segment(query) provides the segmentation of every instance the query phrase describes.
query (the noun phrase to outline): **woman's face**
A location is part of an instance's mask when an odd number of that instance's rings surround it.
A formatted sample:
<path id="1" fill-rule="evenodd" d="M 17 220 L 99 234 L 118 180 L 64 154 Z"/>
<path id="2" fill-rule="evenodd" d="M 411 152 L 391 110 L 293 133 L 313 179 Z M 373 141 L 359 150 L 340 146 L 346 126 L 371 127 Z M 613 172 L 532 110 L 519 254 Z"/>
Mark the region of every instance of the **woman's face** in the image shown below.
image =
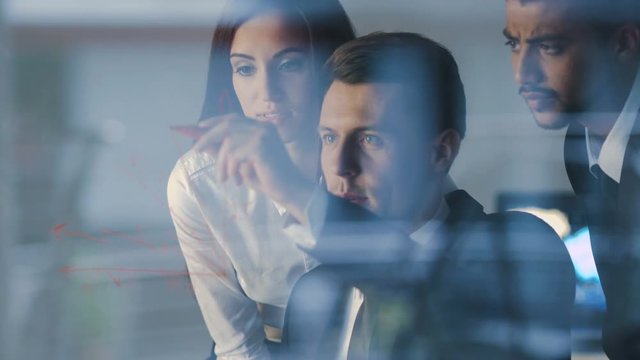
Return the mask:
<path id="1" fill-rule="evenodd" d="M 233 73 L 232 80 L 235 92 L 246 117 L 275 124 L 284 143 L 295 140 L 306 129 L 316 129 L 311 120 L 318 116 L 314 100 L 316 96 L 312 68 L 312 61 L 309 50 L 309 42 L 307 34 L 300 26 L 294 26 L 283 12 L 275 11 L 252 17 L 237 29 L 230 51 L 230 61 Z"/>

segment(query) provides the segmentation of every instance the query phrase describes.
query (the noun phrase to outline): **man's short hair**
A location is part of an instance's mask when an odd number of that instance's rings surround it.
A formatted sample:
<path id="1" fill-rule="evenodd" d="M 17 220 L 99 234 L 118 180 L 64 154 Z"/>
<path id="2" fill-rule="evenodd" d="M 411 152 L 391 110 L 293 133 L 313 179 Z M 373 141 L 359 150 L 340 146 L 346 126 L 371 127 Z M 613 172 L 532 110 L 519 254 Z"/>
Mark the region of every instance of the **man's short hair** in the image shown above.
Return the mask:
<path id="1" fill-rule="evenodd" d="M 624 24 L 640 24 L 640 2 L 637 0 L 516 0 L 523 4 L 543 1 L 548 3 L 557 5 L 568 4 L 571 6 L 571 15 L 574 20 L 581 21 L 600 27 L 606 31 Z"/>
<path id="2" fill-rule="evenodd" d="M 450 52 L 444 47 L 436 42 L 414 33 L 390 33 L 376 32 L 345 43 L 336 50 L 328 61 L 327 66 L 333 80 L 353 85 L 367 83 L 391 83 L 403 85 L 403 92 L 416 112 L 424 121 L 425 129 L 438 133 L 447 129 L 455 129 L 463 138 L 466 131 L 466 98 L 456 62 Z"/>

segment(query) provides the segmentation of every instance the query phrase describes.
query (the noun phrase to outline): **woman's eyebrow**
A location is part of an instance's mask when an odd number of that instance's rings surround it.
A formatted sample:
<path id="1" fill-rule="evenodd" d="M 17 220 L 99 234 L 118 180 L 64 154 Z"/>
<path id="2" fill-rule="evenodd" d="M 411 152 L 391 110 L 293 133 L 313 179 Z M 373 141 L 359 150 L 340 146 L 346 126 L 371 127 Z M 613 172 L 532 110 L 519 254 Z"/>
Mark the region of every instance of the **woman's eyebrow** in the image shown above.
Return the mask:
<path id="1" fill-rule="evenodd" d="M 280 58 L 291 53 L 304 53 L 306 52 L 302 49 L 297 47 L 291 47 L 278 51 L 275 55 L 274 53 L 273 58 Z M 229 58 L 241 58 L 243 59 L 255 61 L 255 57 L 252 56 L 247 54 L 241 53 L 231 53 Z"/>
<path id="2" fill-rule="evenodd" d="M 252 56 L 246 54 L 238 53 L 231 53 L 230 56 L 230 58 L 241 58 L 249 60 L 254 60 L 256 59 Z"/>
<path id="3" fill-rule="evenodd" d="M 290 48 L 286 48 L 277 52 L 273 57 L 276 58 L 282 57 L 290 53 L 305 53 L 305 51 L 303 51 L 303 49 L 296 47 L 288 47 Z"/>

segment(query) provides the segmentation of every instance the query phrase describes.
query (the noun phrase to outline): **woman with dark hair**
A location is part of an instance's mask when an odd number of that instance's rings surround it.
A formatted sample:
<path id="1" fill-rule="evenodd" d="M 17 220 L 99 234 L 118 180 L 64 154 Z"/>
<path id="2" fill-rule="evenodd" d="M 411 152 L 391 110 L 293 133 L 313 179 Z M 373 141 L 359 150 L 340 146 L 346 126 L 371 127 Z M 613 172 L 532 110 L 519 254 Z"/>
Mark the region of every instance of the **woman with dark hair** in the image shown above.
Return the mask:
<path id="1" fill-rule="evenodd" d="M 228 160 L 229 142 L 222 142 L 213 156 L 201 143 L 181 157 L 171 174 L 168 185 L 168 199 L 172 217 L 198 302 L 208 329 L 215 343 L 217 359 L 247 359 L 268 358 L 273 347 L 280 339 L 285 306 L 292 286 L 301 275 L 315 266 L 315 262 L 298 249 L 293 239 L 311 237 L 308 229 L 291 221 L 281 206 L 244 182 L 255 169 L 245 162 Z M 323 91 L 328 79 L 322 65 L 339 45 L 354 38 L 354 33 L 350 22 L 338 0 L 230 0 L 223 10 L 213 38 L 206 95 L 200 124 L 203 129 L 213 125 L 218 130 L 228 126 L 247 131 L 236 131 L 236 143 L 250 143 L 258 133 L 280 143 L 280 147 L 306 180 L 317 180 L 319 146 L 316 131 Z"/>

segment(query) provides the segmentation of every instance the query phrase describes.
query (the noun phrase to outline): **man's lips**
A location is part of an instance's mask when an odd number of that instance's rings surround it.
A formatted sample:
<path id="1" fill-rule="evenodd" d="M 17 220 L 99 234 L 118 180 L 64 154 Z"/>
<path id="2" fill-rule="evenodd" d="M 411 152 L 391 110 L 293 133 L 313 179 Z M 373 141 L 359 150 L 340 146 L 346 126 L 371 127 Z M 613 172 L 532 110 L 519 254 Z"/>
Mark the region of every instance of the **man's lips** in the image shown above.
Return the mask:
<path id="1" fill-rule="evenodd" d="M 526 102 L 530 109 L 534 111 L 546 111 L 554 108 L 557 98 L 557 93 L 550 89 L 543 88 L 531 86 L 522 86 L 519 91 L 519 93 L 523 98 Z"/>
<path id="2" fill-rule="evenodd" d="M 524 99 L 528 101 L 549 100 L 554 99 L 555 97 L 552 93 L 540 92 L 525 92 L 521 93 L 521 95 Z"/>
<path id="3" fill-rule="evenodd" d="M 338 196 L 353 203 L 360 205 L 363 205 L 367 203 L 368 199 L 366 196 L 359 195 L 354 193 L 346 193 L 338 195 Z"/>
<path id="4" fill-rule="evenodd" d="M 519 90 L 519 94 L 526 100 L 547 100 L 552 99 L 557 97 L 556 92 L 550 89 L 543 88 L 539 87 L 526 86 L 522 86 Z"/>

